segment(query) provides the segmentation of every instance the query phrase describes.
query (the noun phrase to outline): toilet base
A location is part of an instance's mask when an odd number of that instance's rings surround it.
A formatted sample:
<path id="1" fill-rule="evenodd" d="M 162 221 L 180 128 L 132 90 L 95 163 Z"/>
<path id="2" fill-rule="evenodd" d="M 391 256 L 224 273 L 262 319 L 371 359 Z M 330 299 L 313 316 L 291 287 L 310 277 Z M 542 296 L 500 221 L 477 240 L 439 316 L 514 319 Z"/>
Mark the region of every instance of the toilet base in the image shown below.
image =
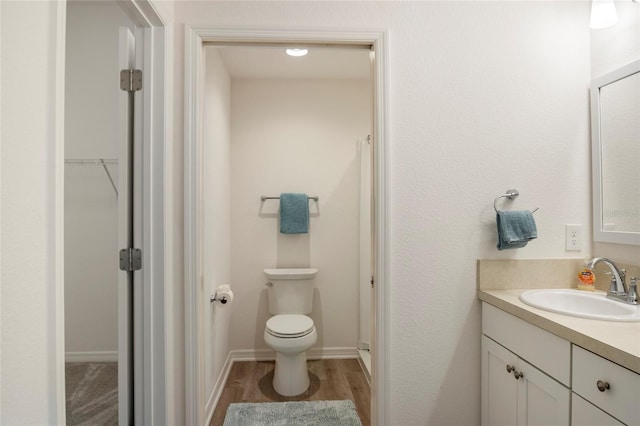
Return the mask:
<path id="1" fill-rule="evenodd" d="M 289 355 L 277 352 L 276 359 L 273 383 L 274 390 L 279 394 L 283 396 L 296 396 L 305 392 L 309 387 L 310 382 L 307 368 L 306 355 L 306 351 L 295 355 Z"/>

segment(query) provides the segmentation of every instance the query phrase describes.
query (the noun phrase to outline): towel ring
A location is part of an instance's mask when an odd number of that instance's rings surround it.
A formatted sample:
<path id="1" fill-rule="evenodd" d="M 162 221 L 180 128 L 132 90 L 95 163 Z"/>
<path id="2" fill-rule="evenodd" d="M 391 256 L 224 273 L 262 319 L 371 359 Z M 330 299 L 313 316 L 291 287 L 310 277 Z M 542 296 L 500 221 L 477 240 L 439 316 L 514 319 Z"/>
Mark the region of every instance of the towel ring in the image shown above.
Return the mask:
<path id="1" fill-rule="evenodd" d="M 497 213 L 498 212 L 497 203 L 499 199 L 504 198 L 508 198 L 512 200 L 517 197 L 519 196 L 519 194 L 518 190 L 514 189 L 509 189 L 507 190 L 506 190 L 505 194 L 499 196 L 495 198 L 494 203 L 494 209 Z M 534 213 L 540 208 L 536 208 L 531 212 Z"/>

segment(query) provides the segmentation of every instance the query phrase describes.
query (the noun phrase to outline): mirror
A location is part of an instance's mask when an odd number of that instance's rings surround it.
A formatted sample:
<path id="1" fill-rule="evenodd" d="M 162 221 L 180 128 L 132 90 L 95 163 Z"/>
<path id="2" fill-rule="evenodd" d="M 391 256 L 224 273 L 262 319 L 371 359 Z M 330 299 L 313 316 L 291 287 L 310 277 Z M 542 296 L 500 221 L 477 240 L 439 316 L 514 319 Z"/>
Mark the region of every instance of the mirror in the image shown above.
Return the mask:
<path id="1" fill-rule="evenodd" d="M 592 81 L 591 89 L 593 207 L 594 241 L 640 245 L 640 59 Z"/>

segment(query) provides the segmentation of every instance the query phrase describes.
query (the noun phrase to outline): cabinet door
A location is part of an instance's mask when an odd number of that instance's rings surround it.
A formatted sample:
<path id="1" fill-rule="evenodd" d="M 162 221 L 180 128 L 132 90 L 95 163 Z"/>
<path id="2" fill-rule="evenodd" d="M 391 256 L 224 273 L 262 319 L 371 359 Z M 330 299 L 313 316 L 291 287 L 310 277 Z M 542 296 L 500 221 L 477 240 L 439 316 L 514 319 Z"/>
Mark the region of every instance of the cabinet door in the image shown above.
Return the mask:
<path id="1" fill-rule="evenodd" d="M 535 425 L 544 426 L 552 425 L 556 426 L 569 425 L 570 417 L 570 390 L 523 360 L 519 358 L 516 370 L 519 374 L 518 385 L 518 419 L 517 424 L 523 426 L 531 426 Z"/>
<path id="2" fill-rule="evenodd" d="M 517 356 L 487 337 L 483 335 L 482 340 L 481 397 L 481 410 L 482 426 L 496 426 L 505 425 L 512 426 L 516 424 L 518 403 L 517 392 L 518 384 L 512 372 L 507 371 L 507 367 L 511 368 L 517 366 Z"/>
<path id="3" fill-rule="evenodd" d="M 571 422 L 572 426 L 623 426 L 625 425 L 574 393 L 572 395 L 572 411 Z"/>

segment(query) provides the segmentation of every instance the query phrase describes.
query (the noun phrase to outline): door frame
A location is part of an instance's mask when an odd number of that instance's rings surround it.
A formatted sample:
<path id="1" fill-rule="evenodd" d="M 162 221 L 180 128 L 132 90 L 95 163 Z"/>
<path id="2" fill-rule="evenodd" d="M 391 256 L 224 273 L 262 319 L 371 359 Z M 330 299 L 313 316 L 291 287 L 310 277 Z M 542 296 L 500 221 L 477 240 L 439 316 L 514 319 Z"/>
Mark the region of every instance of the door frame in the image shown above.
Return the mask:
<path id="1" fill-rule="evenodd" d="M 138 185 L 142 194 L 141 220 L 142 224 L 140 232 L 143 252 L 143 264 L 142 277 L 144 301 L 143 314 L 143 370 L 142 415 L 134 417 L 144 420 L 142 424 L 165 424 L 167 415 L 166 402 L 165 298 L 164 189 L 166 132 L 165 127 L 166 116 L 165 23 L 153 5 L 153 0 L 126 0 L 121 3 L 137 25 L 143 47 L 142 61 L 144 74 L 141 117 L 142 127 L 142 171 Z M 66 28 L 66 0 L 55 1 L 56 13 L 56 33 L 55 48 L 56 58 L 55 121 L 54 166 L 55 182 L 54 186 L 55 266 L 55 352 L 52 358 L 56 369 L 55 395 L 57 424 L 66 424 L 65 393 L 64 269 L 64 152 Z"/>
<path id="2" fill-rule="evenodd" d="M 266 44 L 284 43 L 313 44 L 349 44 L 369 45 L 375 57 L 373 82 L 374 94 L 374 127 L 373 132 L 374 156 L 373 206 L 375 235 L 374 242 L 374 268 L 375 282 L 373 306 L 374 324 L 373 342 L 372 424 L 377 425 L 389 424 L 389 396 L 386 391 L 389 381 L 389 315 L 390 309 L 389 286 L 389 260 L 388 245 L 390 241 L 387 223 L 388 199 L 388 169 L 387 100 L 387 44 L 388 36 L 386 31 L 360 31 L 296 30 L 271 29 L 198 27 L 185 26 L 185 71 L 184 118 L 185 158 L 184 171 L 185 325 L 185 404 L 186 424 L 203 425 L 205 401 L 203 377 L 204 373 L 203 350 L 204 346 L 202 301 L 205 296 L 201 287 L 203 254 L 202 230 L 203 226 L 202 144 L 204 69 L 204 43 L 237 43 Z"/>

